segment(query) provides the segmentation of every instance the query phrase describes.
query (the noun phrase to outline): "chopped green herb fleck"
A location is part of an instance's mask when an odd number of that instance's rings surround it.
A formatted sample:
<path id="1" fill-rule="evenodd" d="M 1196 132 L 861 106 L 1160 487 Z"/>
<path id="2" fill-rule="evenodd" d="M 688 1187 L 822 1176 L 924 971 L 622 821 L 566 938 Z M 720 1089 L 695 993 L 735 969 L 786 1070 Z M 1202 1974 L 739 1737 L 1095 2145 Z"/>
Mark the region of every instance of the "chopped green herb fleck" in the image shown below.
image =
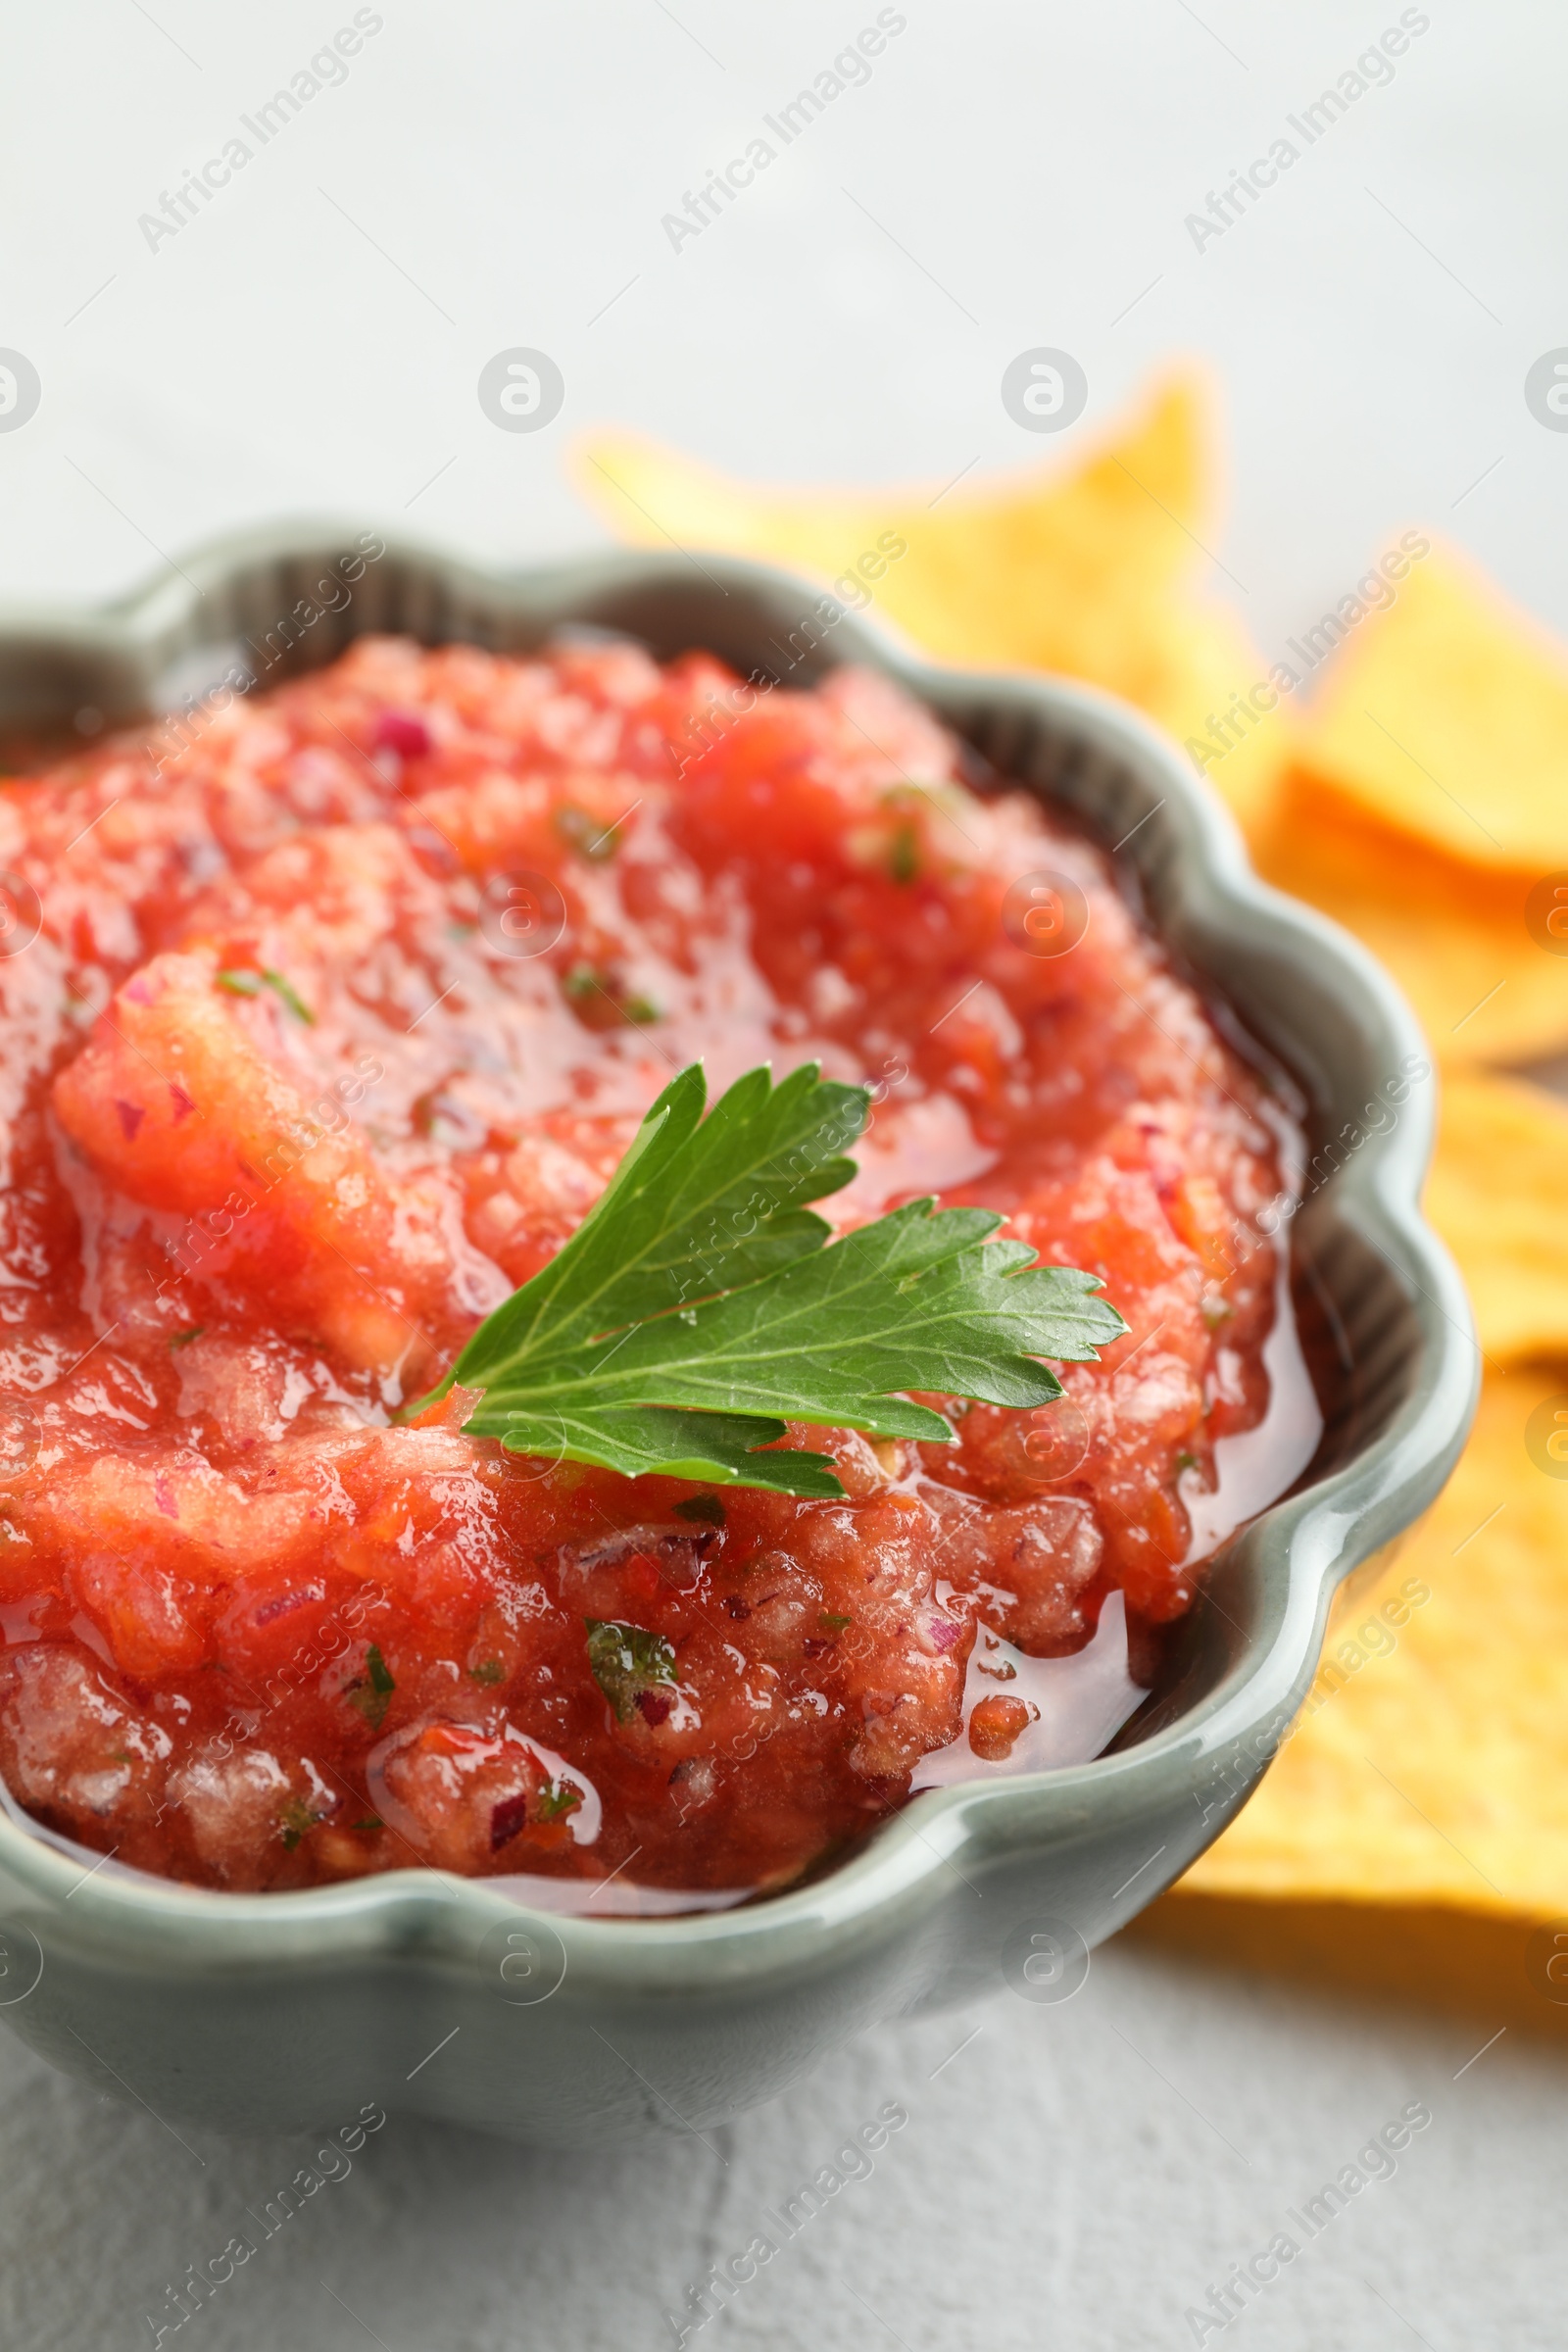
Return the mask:
<path id="1" fill-rule="evenodd" d="M 610 975 L 585 962 L 577 962 L 561 975 L 561 989 L 590 1027 L 608 1028 L 619 1021 L 642 1026 L 662 1018 L 661 1010 L 650 999 L 638 994 L 618 995 Z"/>
<path id="2" fill-rule="evenodd" d="M 395 1681 L 385 1663 L 378 1646 L 371 1643 L 367 1654 L 367 1673 L 345 1686 L 344 1696 L 361 1714 L 371 1729 L 378 1729 L 385 1717 L 390 1697 L 396 1688 Z"/>
<path id="3" fill-rule="evenodd" d="M 169 1348 L 172 1352 L 181 1349 L 203 1335 L 206 1330 L 206 1326 L 193 1326 L 181 1330 L 172 1335 L 169 1342 Z"/>
<path id="4" fill-rule="evenodd" d="M 290 1011 L 308 1025 L 315 1025 L 316 1016 L 307 1006 L 286 977 L 274 970 L 269 968 L 264 970 L 262 976 L 267 985 L 276 994 Z"/>
<path id="5" fill-rule="evenodd" d="M 385 1826 L 379 1817 L 372 1815 L 368 1815 L 354 1822 L 351 1826 L 356 1832 L 374 1832 L 380 1830 Z"/>
<path id="6" fill-rule="evenodd" d="M 583 1800 L 582 1791 L 576 1785 L 564 1780 L 560 1782 L 547 1782 L 535 1801 L 534 1816 L 537 1821 L 544 1822 L 563 1817 L 579 1808 Z"/>
<path id="7" fill-rule="evenodd" d="M 819 1621 L 822 1626 L 835 1634 L 842 1632 L 853 1624 L 853 1618 L 848 1615 L 837 1614 L 824 1611 L 819 1614 Z"/>
<path id="8" fill-rule="evenodd" d="M 723 1505 L 716 1496 L 710 1494 L 702 1494 L 676 1502 L 672 1507 L 674 1515 L 692 1522 L 721 1528 L 727 1523 Z"/>
<path id="9" fill-rule="evenodd" d="M 554 811 L 554 823 L 557 830 L 571 847 L 594 861 L 605 861 L 614 857 L 620 845 L 621 836 L 618 824 L 612 823 L 607 827 L 588 810 L 574 804 L 564 804 Z"/>
<path id="10" fill-rule="evenodd" d="M 1199 1468 L 1200 1464 L 1198 1455 L 1190 1451 L 1181 1451 L 1175 1458 L 1175 1468 L 1178 1474 Z"/>
<path id="11" fill-rule="evenodd" d="M 918 832 L 912 824 L 905 823 L 896 828 L 890 850 L 890 869 L 894 882 L 906 886 L 918 876 L 920 864 Z"/>
<path id="12" fill-rule="evenodd" d="M 620 1723 L 629 1722 L 637 1711 L 637 1702 L 644 1693 L 659 1687 L 672 1687 L 676 1681 L 674 1651 L 668 1641 L 657 1634 L 623 1622 L 587 1620 L 587 1650 L 592 1674 Z"/>
<path id="13" fill-rule="evenodd" d="M 495 1685 L 503 1681 L 505 1671 L 502 1661 L 493 1658 L 484 1660 L 467 1669 L 470 1678 L 482 1685 Z"/>
<path id="14" fill-rule="evenodd" d="M 283 1806 L 279 1819 L 281 1839 L 286 1849 L 291 1851 L 296 1848 L 305 1835 L 324 1817 L 297 1799 L 291 1799 Z"/>
<path id="15" fill-rule="evenodd" d="M 316 1016 L 306 1005 L 285 976 L 270 968 L 260 969 L 230 968 L 219 971 L 216 977 L 218 986 L 227 993 L 246 998 L 258 997 L 264 986 L 271 989 L 290 1011 L 307 1024 L 314 1025 Z"/>

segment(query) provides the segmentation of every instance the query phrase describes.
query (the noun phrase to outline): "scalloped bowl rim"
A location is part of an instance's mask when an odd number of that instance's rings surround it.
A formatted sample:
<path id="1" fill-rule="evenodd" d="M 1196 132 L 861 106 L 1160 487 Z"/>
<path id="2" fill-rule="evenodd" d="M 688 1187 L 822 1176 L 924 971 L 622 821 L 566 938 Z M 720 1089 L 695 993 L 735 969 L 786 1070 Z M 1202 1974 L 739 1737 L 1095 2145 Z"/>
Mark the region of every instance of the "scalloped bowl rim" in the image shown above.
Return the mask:
<path id="1" fill-rule="evenodd" d="M 1474 1408 L 1478 1361 L 1468 1302 L 1454 1265 L 1419 1210 L 1434 1123 L 1430 1099 L 1359 1151 L 1334 1179 L 1335 1222 L 1350 1226 L 1396 1268 L 1422 1325 L 1420 1362 L 1390 1424 L 1346 1462 L 1264 1509 L 1233 1544 L 1286 1570 L 1276 1617 L 1208 1696 L 1140 1743 L 1077 1766 L 954 1785 L 911 1797 L 858 1852 L 808 1884 L 731 1910 L 664 1917 L 597 1917 L 528 1908 L 487 1882 L 415 1868 L 301 1890 L 249 1895 L 161 1882 L 143 1873 L 83 1879 L 78 1863 L 0 1812 L 0 1869 L 51 1903 L 72 1896 L 75 1936 L 143 1966 L 163 1957 L 236 1972 L 295 1961 L 331 1964 L 420 1947 L 471 1958 L 476 1940 L 499 1920 L 542 1925 L 561 1938 L 576 1985 L 674 1993 L 762 1982 L 827 1965 L 895 1911 L 914 1917 L 945 1870 L 1086 1838 L 1150 1811 L 1180 1783 L 1199 1792 L 1220 1756 L 1294 1714 L 1329 1595 L 1341 1577 L 1433 1501 L 1463 1443 Z M 1294 935 L 1352 983 L 1380 1026 L 1391 1069 L 1426 1044 L 1397 988 L 1360 944 L 1325 916 L 1264 884 L 1251 868 L 1233 817 L 1155 725 L 1106 692 L 1046 672 L 957 669 L 926 661 L 893 627 L 839 609 L 833 661 L 867 660 L 928 705 L 955 689 L 1008 698 L 1076 725 L 1098 747 L 1158 770 L 1182 833 L 1174 862 L 1202 876 L 1219 907 Z M 302 519 L 218 537 L 184 559 L 179 579 L 165 575 L 93 607 L 42 600 L 0 606 L 0 641 L 51 642 L 85 654 L 133 656 L 196 612 L 203 587 L 260 562 L 291 560 L 349 542 L 341 522 Z M 437 545 L 387 535 L 386 553 L 514 609 L 572 603 L 593 592 L 686 581 L 674 559 L 613 552 L 512 570 L 485 567 Z M 731 558 L 704 559 L 718 583 L 822 601 L 823 591 L 782 570 Z"/>

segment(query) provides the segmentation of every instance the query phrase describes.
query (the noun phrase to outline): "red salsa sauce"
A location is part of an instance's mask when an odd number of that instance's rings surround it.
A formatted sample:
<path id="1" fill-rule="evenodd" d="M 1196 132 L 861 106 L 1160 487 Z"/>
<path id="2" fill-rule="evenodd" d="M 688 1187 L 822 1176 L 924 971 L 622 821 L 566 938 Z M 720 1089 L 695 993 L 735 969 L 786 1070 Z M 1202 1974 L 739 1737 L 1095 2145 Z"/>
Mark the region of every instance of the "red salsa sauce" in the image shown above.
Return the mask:
<path id="1" fill-rule="evenodd" d="M 1118 1592 L 1134 1685 L 1197 1590 L 1224 1446 L 1270 1414 L 1269 1348 L 1290 1313 L 1269 1209 L 1297 1186 L 1298 1137 L 1279 1089 L 1222 1029 L 1114 886 L 1105 857 L 1021 792 L 997 786 L 925 712 L 877 676 L 843 668 L 812 692 L 756 689 L 700 653 L 662 668 L 633 645 L 583 638 L 525 659 L 367 638 L 331 667 L 261 697 L 215 699 L 174 735 L 112 741 L 0 792 L 0 853 L 12 924 L 0 946 L 0 1778 L 29 1816 L 120 1863 L 221 1888 L 285 1888 L 416 1864 L 712 1895 L 780 1886 L 898 1807 L 921 1766 L 995 1772 L 1029 1758 L 1029 1665 L 1083 1650 Z M 479 1320 L 572 1233 L 672 1071 L 701 1056 L 713 1094 L 761 1061 L 869 1084 L 876 1108 L 854 1187 L 820 1205 L 839 1228 L 919 1195 L 996 1207 L 1047 1258 L 1095 1270 L 1129 1330 L 1034 1414 L 953 1402 L 956 1445 L 923 1446 L 792 1429 L 834 1454 L 847 1498 L 808 1501 L 516 1457 L 461 1432 L 461 1395 L 410 1427 L 394 1416 L 435 1383 Z"/>

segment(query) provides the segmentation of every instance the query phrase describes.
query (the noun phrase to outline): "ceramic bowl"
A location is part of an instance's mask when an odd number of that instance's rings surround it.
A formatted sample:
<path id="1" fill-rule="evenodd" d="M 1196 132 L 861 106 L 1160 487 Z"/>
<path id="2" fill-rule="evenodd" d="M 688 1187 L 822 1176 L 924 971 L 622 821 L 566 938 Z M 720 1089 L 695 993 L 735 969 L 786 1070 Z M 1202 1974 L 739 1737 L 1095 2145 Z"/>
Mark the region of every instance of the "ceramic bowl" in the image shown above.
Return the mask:
<path id="1" fill-rule="evenodd" d="M 525 651 L 565 623 L 630 633 L 662 659 L 707 646 L 742 671 L 801 685 L 851 660 L 892 674 L 990 760 L 1113 844 L 1175 954 L 1293 1073 L 1308 1102 L 1314 1184 L 1292 1229 L 1298 1299 L 1327 1337 L 1323 1441 L 1298 1484 L 1224 1547 L 1155 1690 L 1105 1756 L 1071 1768 L 947 1787 L 918 1796 L 838 1868 L 776 1897 L 720 1913 L 659 1918 L 565 1917 L 520 1907 L 488 1884 L 415 1869 L 297 1893 L 231 1895 L 132 1876 L 0 1814 L 0 2015 L 51 2061 L 175 2123 L 274 2132 L 344 2123 L 368 2106 L 417 2111 L 518 2136 L 559 2142 L 703 2129 L 776 2092 L 872 2022 L 1004 1987 L 1028 2000 L 1066 1998 L 1082 1980 L 1090 1950 L 1179 1876 L 1234 1815 L 1278 1745 L 1312 1678 L 1333 1592 L 1432 1502 L 1459 1451 L 1473 1408 L 1478 1360 L 1463 1288 L 1417 1207 L 1430 1146 L 1435 1080 L 1418 1080 L 1388 1117 L 1390 1082 L 1426 1063 L 1422 1035 L 1390 981 L 1352 939 L 1254 878 L 1232 821 L 1169 741 L 1106 695 L 1043 675 L 963 674 L 924 664 L 881 630 L 795 580 L 734 561 L 617 554 L 509 575 L 334 528 L 301 526 L 210 547 L 141 593 L 91 613 L 27 607 L 0 614 L 0 732 L 65 730 L 85 708 L 114 724 L 173 706 L 237 661 L 266 683 L 328 661 L 367 630 Z"/>

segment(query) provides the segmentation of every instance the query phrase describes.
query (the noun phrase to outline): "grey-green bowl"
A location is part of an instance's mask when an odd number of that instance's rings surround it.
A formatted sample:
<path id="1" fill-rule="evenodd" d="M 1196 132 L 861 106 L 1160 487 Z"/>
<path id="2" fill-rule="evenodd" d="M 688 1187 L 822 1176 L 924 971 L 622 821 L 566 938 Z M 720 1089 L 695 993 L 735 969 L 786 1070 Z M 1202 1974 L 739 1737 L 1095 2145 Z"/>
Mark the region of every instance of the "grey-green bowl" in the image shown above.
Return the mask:
<path id="1" fill-rule="evenodd" d="M 1134 865 L 1153 920 L 1189 966 L 1227 998 L 1304 1089 L 1323 1174 L 1293 1226 L 1297 1275 L 1337 1349 L 1321 1447 L 1307 1475 L 1223 1550 L 1163 1684 L 1108 1755 L 1072 1768 L 923 1793 L 836 1870 L 776 1898 L 725 1913 L 659 1919 L 554 1917 L 517 1908 L 492 1886 L 415 1870 L 309 1891 L 251 1897 L 195 1889 L 103 1869 L 0 1814 L 0 2014 L 50 2060 L 172 2120 L 243 2131 L 342 2123 L 369 2102 L 556 2141 L 704 2128 L 781 2089 L 871 2022 L 1009 1985 L 1021 1998 L 1061 1998 L 1080 1981 L 1086 1954 L 1175 1879 L 1230 1821 L 1275 1750 L 1310 1682 L 1333 1591 L 1432 1502 L 1458 1453 L 1473 1410 L 1478 1359 L 1463 1288 L 1417 1208 L 1431 1139 L 1433 1083 L 1417 1084 L 1396 1118 L 1361 1114 L 1425 1049 L 1409 1010 L 1370 956 L 1333 925 L 1255 879 L 1231 821 L 1160 734 L 1105 695 L 1049 677 L 962 674 L 924 665 L 879 631 L 792 579 L 737 562 L 617 555 L 507 576 L 314 524 L 224 542 L 108 610 L 0 612 L 0 728 L 59 728 L 89 705 L 113 724 L 161 708 L 243 657 L 267 681 L 326 662 L 368 629 L 523 651 L 566 622 L 631 633 L 661 658 L 707 646 L 743 671 L 806 684 L 847 659 L 894 675 L 994 763 L 1074 813 Z"/>

